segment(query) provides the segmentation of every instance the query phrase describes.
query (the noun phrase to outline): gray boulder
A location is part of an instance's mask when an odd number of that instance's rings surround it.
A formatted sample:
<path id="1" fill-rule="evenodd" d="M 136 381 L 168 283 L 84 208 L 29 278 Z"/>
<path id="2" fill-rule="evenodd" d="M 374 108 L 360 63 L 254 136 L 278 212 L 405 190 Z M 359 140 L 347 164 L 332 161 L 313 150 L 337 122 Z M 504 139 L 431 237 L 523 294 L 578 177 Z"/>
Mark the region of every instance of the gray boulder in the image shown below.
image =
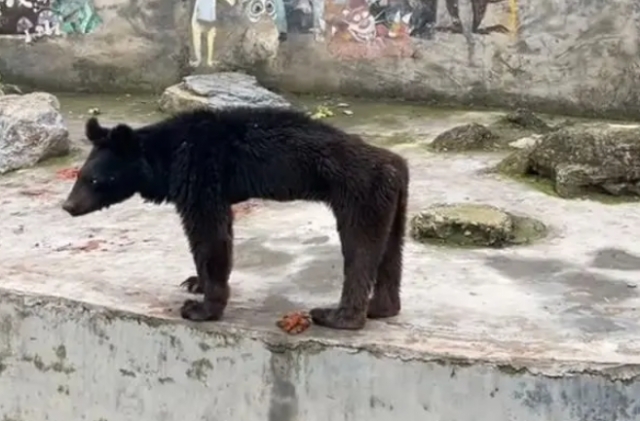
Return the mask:
<path id="1" fill-rule="evenodd" d="M 70 143 L 67 129 L 60 111 L 60 104 L 56 97 L 47 93 L 37 92 L 24 95 L 8 95 L 0 96 L 0 174 L 19 169 L 32 166 L 45 159 L 68 154 L 70 150 Z"/>
<path id="2" fill-rule="evenodd" d="M 480 124 L 472 123 L 455 127 L 440 134 L 436 137 L 430 145 L 431 149 L 440 152 L 450 152 L 473 151 L 491 149 L 495 147 L 497 138 L 488 128 Z"/>
<path id="3" fill-rule="evenodd" d="M 292 105 L 281 96 L 268 90 L 260 85 L 255 77 L 241 73 L 229 72 L 222 72 L 213 74 L 186 76 L 181 83 L 167 88 L 162 95 L 159 101 L 160 110 L 170 113 L 173 113 L 201 108 L 217 109 L 236 106 L 268 106 L 288 108 Z"/>
<path id="4" fill-rule="evenodd" d="M 607 125 L 595 125 L 590 127 L 569 127 L 546 134 L 531 147 L 516 152 L 500 163 L 497 168 L 500 172 L 520 176 L 533 175 L 549 179 L 558 195 L 565 198 L 581 196 L 587 193 L 604 193 L 616 196 L 627 195 L 640 195 L 640 127 L 614 127 Z"/>

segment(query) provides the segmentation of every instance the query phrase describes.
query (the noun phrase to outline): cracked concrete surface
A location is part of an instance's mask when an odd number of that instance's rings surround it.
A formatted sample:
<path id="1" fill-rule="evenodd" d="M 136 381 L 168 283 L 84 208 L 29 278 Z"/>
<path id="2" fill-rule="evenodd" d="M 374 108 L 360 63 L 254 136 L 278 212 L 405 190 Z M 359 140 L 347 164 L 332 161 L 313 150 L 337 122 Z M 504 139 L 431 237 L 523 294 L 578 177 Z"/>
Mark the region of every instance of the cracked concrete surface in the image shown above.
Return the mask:
<path id="1" fill-rule="evenodd" d="M 509 398 L 519 402 L 520 416 L 505 415 L 504 404 L 486 407 L 485 416 L 455 408 L 434 410 L 433 401 L 425 420 L 547 420 L 555 419 L 589 421 L 623 404 L 607 398 L 602 402 L 581 396 L 589 384 L 600 393 L 613 390 L 628 397 L 640 393 L 640 330 L 639 317 L 640 249 L 640 212 L 637 204 L 608 205 L 589 201 L 556 199 L 510 180 L 479 172 L 501 159 L 497 154 L 436 155 L 409 144 L 394 147 L 409 159 L 412 174 L 410 213 L 432 203 L 468 201 L 488 203 L 542 220 L 552 229 L 549 237 L 533 245 L 499 250 L 464 250 L 422 245 L 407 239 L 401 316 L 383 321 L 371 321 L 361 332 L 338 332 L 314 326 L 299 337 L 287 337 L 274 326 L 282 313 L 338 302 L 342 278 L 341 257 L 333 217 L 323 205 L 307 203 L 262 203 L 237 219 L 232 297 L 223 322 L 193 325 L 177 321 L 179 306 L 190 295 L 178 289 L 178 284 L 195 271 L 177 216 L 170 206 L 151 206 L 137 199 L 82 218 L 70 218 L 59 208 L 72 182 L 56 179 L 53 167 L 41 167 L 0 178 L 0 277 L 5 294 L 0 303 L 15 302 L 15 293 L 54 296 L 154 318 L 175 320 L 179 330 L 188 325 L 200 332 L 238 332 L 244 341 L 256 338 L 272 350 L 278 347 L 330 346 L 368 350 L 375 358 L 398 357 L 410 364 L 433 361 L 446 366 L 478 361 L 474 382 L 484 381 L 482 388 L 470 381 L 456 389 L 464 397 L 463 390 L 488 389 L 502 374 L 510 378 L 525 370 L 527 389 L 513 392 Z M 302 419 L 387 420 L 391 416 L 372 401 L 366 413 L 354 408 L 351 417 L 334 415 L 348 412 L 349 397 L 335 398 L 348 407 L 310 415 L 298 399 L 287 395 L 286 383 L 277 396 L 295 400 L 298 409 L 264 404 L 281 415 L 293 411 L 298 415 L 277 420 Z M 640 403 L 631 399 L 617 420 L 631 420 L 640 415 Z M 207 363 L 193 358 L 191 377 L 206 382 Z M 366 367 L 393 382 L 402 380 L 374 363 Z M 548 379 L 583 375 L 565 389 Z M 448 393 L 433 386 L 423 386 L 438 395 L 446 403 Z M 394 415 L 418 416 L 413 409 L 398 410 L 399 398 Z M 535 390 L 540 385 L 557 400 L 548 401 Z M 574 401 L 561 403 L 561 393 L 576 393 Z M 500 374 L 487 374 L 491 367 L 502 367 Z M 588 416 L 590 405 L 600 405 L 598 411 Z M 243 419 L 270 419 L 245 414 Z M 304 349 L 298 358 L 312 358 Z M 283 371 L 283 362 L 270 360 Z M 354 376 L 365 368 L 354 367 Z M 334 366 L 327 373 L 339 373 Z"/>

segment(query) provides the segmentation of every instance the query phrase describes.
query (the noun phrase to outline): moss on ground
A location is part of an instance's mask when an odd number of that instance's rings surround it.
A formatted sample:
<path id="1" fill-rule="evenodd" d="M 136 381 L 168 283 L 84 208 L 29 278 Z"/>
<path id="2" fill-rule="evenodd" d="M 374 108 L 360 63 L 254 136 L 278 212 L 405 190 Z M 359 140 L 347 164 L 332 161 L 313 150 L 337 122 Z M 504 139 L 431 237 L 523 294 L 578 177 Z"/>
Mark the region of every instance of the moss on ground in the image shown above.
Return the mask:
<path id="1" fill-rule="evenodd" d="M 500 171 L 493 171 L 502 176 L 513 180 L 540 192 L 553 197 L 564 200 L 589 200 L 609 205 L 623 204 L 640 202 L 640 197 L 628 196 L 616 196 L 596 191 L 585 190 L 583 194 L 570 198 L 565 198 L 558 195 L 553 181 L 547 178 L 535 174 L 527 175 L 517 174 Z"/>

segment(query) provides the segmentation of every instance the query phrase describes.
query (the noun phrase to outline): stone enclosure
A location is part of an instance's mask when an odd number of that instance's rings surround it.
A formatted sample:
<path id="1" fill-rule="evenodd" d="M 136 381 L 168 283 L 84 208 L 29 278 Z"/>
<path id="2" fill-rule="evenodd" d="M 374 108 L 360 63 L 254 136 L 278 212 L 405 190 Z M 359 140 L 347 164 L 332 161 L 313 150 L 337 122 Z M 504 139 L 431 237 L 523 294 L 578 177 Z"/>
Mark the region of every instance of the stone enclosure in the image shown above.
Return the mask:
<path id="1" fill-rule="evenodd" d="M 291 102 L 259 85 L 295 92 L 323 92 L 398 97 L 434 103 L 514 107 L 511 113 L 449 113 L 396 120 L 397 133 L 380 125 L 384 111 L 363 119 L 350 109 L 325 107 L 345 128 L 393 148 L 409 160 L 412 176 L 401 316 L 371 323 L 359 333 L 328 332 L 315 326 L 296 338 L 282 333 L 275 323 L 284 313 L 338 300 L 342 270 L 340 247 L 331 213 L 321 205 L 262 203 L 237 216 L 232 302 L 223 322 L 193 325 L 182 322 L 176 311 L 187 296 L 177 285 L 194 270 L 176 215 L 170 207 L 154 207 L 137 200 L 83 219 L 66 219 L 59 206 L 71 183 L 66 171 L 79 164 L 87 146 L 79 142 L 87 108 L 71 116 L 54 96 L 42 93 L 0 96 L 0 220 L 0 350 L 0 420 L 154 420 L 385 421 L 403 419 L 474 421 L 636 421 L 640 415 L 640 327 L 638 323 L 640 260 L 638 203 L 607 204 L 589 199 L 599 195 L 621 202 L 637 200 L 640 193 L 640 127 L 553 120 L 529 112 L 530 108 L 590 115 L 634 116 L 639 105 L 638 34 L 640 7 L 633 1 L 553 0 L 0 0 L 0 72 L 2 81 L 45 90 L 156 92 L 162 111 L 249 102 L 289 107 Z M 126 118 L 136 124 L 136 115 L 118 115 L 99 103 L 106 124 Z M 33 169 L 43 159 L 72 153 L 61 160 Z M 255 75 L 258 79 L 218 71 L 236 69 Z"/>
<path id="2" fill-rule="evenodd" d="M 638 323 L 640 260 L 640 215 L 635 204 L 608 205 L 596 201 L 564 199 L 495 173 L 495 169 L 515 154 L 526 154 L 524 178 L 548 155 L 550 138 L 563 141 L 571 150 L 573 139 L 592 135 L 583 152 L 562 155 L 575 166 L 586 166 L 596 158 L 610 157 L 618 166 L 589 180 L 602 182 L 607 176 L 620 183 L 620 166 L 638 167 L 637 162 L 618 159 L 640 139 L 637 126 L 625 128 L 627 135 L 620 137 L 618 125 L 550 121 L 523 110 L 506 113 L 457 112 L 430 116 L 425 108 L 401 108 L 394 124 L 360 116 L 364 110 L 348 102 L 352 115 L 341 119 L 343 108 L 325 105 L 334 112 L 332 123 L 382 143 L 395 136 L 389 126 L 422 133 L 410 142 L 384 143 L 408 159 L 412 175 L 409 212 L 421 235 L 436 241 L 420 241 L 410 236 L 405 247 L 402 312 L 398 317 L 370 322 L 361 332 L 337 332 L 315 326 L 296 336 L 286 335 L 275 324 L 286 313 L 337 302 L 340 292 L 342 257 L 333 214 L 317 203 L 261 203 L 236 215 L 232 299 L 224 319 L 215 323 L 184 323 L 177 312 L 184 299 L 193 297 L 177 287 L 193 270 L 193 262 L 173 207 L 148 205 L 137 199 L 84 218 L 67 218 L 59 207 L 74 180 L 65 171 L 81 163 L 89 145 L 80 140 L 88 108 L 74 109 L 42 93 L 0 98 L 1 127 L 17 133 L 10 145 L 0 143 L 0 159 L 10 155 L 10 146 L 30 141 L 56 145 L 41 127 L 64 118 L 70 133 L 58 132 L 61 145 L 70 140 L 82 153 L 40 166 L 11 171 L 1 176 L 0 246 L 0 419 L 25 421 L 60 420 L 176 421 L 193 420 L 345 421 L 441 420 L 472 421 L 637 421 L 640 410 L 640 327 Z M 184 88 L 209 93 L 195 102 L 214 107 L 221 98 L 253 98 L 286 106 L 285 102 L 259 88 L 247 95 L 254 79 L 221 73 L 214 78 L 185 78 Z M 101 119 L 107 126 L 123 119 L 142 125 L 141 115 L 113 107 L 106 101 L 100 103 Z M 235 78 L 228 92 L 207 88 L 208 82 Z M 442 236 L 450 236 L 464 247 L 441 247 Z M 635 189 L 621 189 L 618 194 L 633 194 Z M 621 180 L 632 187 L 637 179 Z M 33 115 L 22 112 L 29 105 Z"/>
<path id="3" fill-rule="evenodd" d="M 389 96 L 439 103 L 462 103 L 466 105 L 525 105 L 531 108 L 594 115 L 632 116 L 639 105 L 638 36 L 640 5 L 632 0 L 599 1 L 593 0 L 121 0 L 3 0 L 0 5 L 0 73 L 10 81 L 51 90 L 131 91 L 142 90 L 159 92 L 188 74 L 210 72 L 217 69 L 245 69 L 270 86 L 294 92 L 331 92 Z"/>

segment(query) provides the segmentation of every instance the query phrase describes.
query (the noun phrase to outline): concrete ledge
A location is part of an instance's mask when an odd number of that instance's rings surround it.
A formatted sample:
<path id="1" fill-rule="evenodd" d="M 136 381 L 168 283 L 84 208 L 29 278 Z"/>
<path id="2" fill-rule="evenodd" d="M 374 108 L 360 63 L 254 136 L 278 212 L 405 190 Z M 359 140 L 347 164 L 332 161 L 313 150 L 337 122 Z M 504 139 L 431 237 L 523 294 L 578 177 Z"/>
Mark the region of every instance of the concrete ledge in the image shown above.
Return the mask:
<path id="1" fill-rule="evenodd" d="M 175 320 L 146 316 L 53 297 L 27 295 L 3 289 L 0 294 L 0 413 L 9 420 L 262 420 L 277 421 L 300 420 L 454 420 L 461 421 L 636 420 L 640 415 L 638 365 L 571 363 L 566 361 L 514 359 L 494 355 L 483 358 L 487 350 L 479 343 L 467 358 L 445 350 L 443 341 L 415 337 L 400 327 L 384 332 L 376 330 L 354 335 L 317 330 L 311 337 L 285 337 L 265 322 L 274 316 L 246 310 L 232 311 L 228 322 L 194 325 Z"/>

